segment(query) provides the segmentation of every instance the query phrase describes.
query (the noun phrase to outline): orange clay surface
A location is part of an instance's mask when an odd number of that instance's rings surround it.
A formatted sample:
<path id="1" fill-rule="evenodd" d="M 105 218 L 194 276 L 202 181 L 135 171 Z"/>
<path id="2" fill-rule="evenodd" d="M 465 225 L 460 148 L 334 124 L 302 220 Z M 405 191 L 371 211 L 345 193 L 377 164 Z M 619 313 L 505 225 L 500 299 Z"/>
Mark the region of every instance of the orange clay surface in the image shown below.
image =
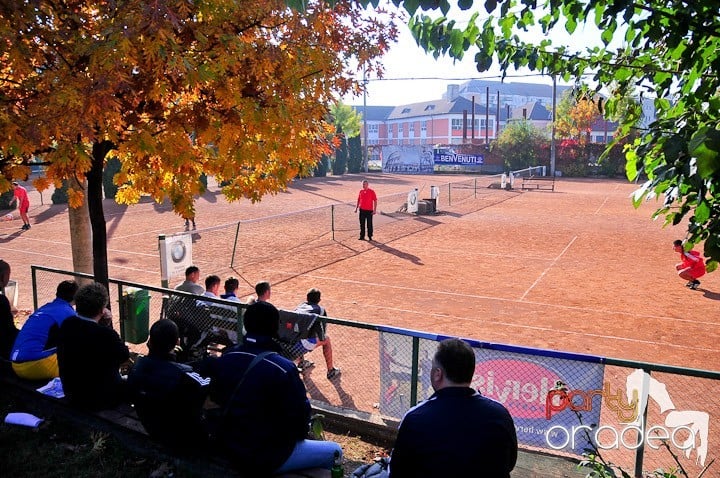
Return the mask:
<path id="1" fill-rule="evenodd" d="M 281 308 L 295 308 L 311 286 L 322 289 L 322 303 L 334 317 L 504 343 L 720 371 L 720 317 L 717 313 L 720 285 L 716 272 L 705 276 L 698 291 L 688 290 L 676 274 L 672 240 L 684 236 L 684 226 L 661 228 L 662 222 L 651 220 L 655 202 L 634 210 L 629 197 L 636 185 L 620 180 L 558 178 L 555 191 L 507 191 L 482 187 L 473 195 L 450 189 L 455 203 L 449 205 L 447 183 L 473 177 L 453 176 L 406 176 L 375 173 L 367 177 L 380 198 L 380 213 L 375 217 L 375 242 L 359 241 L 353 207 L 362 176 L 300 179 L 290 188 L 255 205 L 247 201 L 228 203 L 212 180 L 208 192 L 197 200 L 197 230 L 194 235 L 194 261 L 201 269 L 201 275 L 239 276 L 242 296 L 249 296 L 256 281 L 268 280 L 274 285 L 271 301 Z M 12 278 L 20 282 L 18 323 L 22 323 L 32 305 L 30 264 L 72 270 L 68 213 L 65 205 L 50 205 L 50 192 L 40 193 L 30 188 L 32 230 L 20 231 L 21 221 L 0 222 L 0 257 L 12 265 Z M 183 222 L 166 203 L 159 205 L 146 200 L 134 206 L 122 206 L 105 199 L 110 277 L 160 286 L 158 235 L 183 231 Z M 437 215 L 419 216 L 395 214 L 398 199 L 417 186 L 423 198 L 434 184 L 442 184 Z M 242 224 L 235 259 L 231 258 L 237 221 L 274 216 L 336 203 L 336 236 L 330 234 L 328 208 L 305 214 Z M 346 362 L 363 358 L 363 351 L 353 347 L 352 337 L 338 337 L 337 352 Z M 294 237 L 291 231 L 309 230 L 313 234 Z M 376 362 L 374 350 L 366 362 Z"/>

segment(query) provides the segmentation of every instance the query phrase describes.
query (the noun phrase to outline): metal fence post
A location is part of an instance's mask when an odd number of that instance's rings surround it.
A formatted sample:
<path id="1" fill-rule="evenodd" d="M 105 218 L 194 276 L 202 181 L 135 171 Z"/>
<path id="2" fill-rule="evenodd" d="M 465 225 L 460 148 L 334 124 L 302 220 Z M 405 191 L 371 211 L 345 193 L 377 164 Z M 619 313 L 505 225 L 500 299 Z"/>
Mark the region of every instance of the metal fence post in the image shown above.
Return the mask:
<path id="1" fill-rule="evenodd" d="M 34 310 L 38 310 L 37 284 L 37 270 L 33 267 L 31 267 L 31 278 L 32 288 L 33 304 Z"/>
<path id="2" fill-rule="evenodd" d="M 125 342 L 125 334 L 124 319 L 127 314 L 127 306 L 126 301 L 123 301 L 123 285 L 119 283 L 117 284 L 118 294 L 119 313 L 118 322 L 120 330 L 120 336 L 122 341 Z"/>
<path id="3" fill-rule="evenodd" d="M 643 476 L 643 466 L 646 428 L 648 409 L 648 399 L 644 400 L 645 406 L 642 417 L 641 426 L 641 434 L 638 438 L 640 442 L 635 453 L 635 476 L 639 477 Z M 652 371 L 643 369 L 643 373 L 648 374 L 643 378 L 643 382 L 641 392 L 644 396 L 648 393 L 649 385 L 649 378 Z M 641 403 L 643 403 L 642 397 L 638 397 Z"/>
<path id="4" fill-rule="evenodd" d="M 417 390 L 418 386 L 419 370 L 419 337 L 412 337 L 412 351 L 411 374 L 410 407 L 417 405 L 417 397 L 418 393 Z"/>

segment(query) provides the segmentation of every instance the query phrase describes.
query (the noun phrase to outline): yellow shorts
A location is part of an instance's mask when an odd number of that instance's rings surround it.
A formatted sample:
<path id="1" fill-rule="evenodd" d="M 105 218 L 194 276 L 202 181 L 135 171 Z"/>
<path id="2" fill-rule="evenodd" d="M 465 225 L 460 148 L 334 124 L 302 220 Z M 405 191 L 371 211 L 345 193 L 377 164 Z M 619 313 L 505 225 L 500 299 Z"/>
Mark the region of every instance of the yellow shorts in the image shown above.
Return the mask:
<path id="1" fill-rule="evenodd" d="M 33 361 L 21 362 L 12 362 L 12 368 L 18 377 L 29 380 L 49 380 L 59 376 L 59 371 L 57 359 L 57 355 L 53 354 L 43 359 Z"/>

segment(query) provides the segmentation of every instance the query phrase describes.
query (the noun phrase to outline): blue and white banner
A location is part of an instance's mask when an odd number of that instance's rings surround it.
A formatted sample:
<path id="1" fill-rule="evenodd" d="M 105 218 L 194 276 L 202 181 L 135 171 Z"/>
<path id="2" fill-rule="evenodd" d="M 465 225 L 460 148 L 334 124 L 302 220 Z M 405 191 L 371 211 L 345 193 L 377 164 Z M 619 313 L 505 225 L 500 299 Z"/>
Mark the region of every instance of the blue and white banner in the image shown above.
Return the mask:
<path id="1" fill-rule="evenodd" d="M 472 386 L 485 396 L 503 404 L 513 417 L 519 444 L 581 454 L 595 438 L 591 433 L 587 435 L 581 425 L 599 424 L 604 385 L 604 365 L 596 363 L 488 349 L 475 348 L 476 366 Z M 380 375 L 381 381 L 380 410 L 383 415 L 401 418 L 410 407 L 412 366 L 412 337 L 387 333 L 380 333 Z M 437 341 L 421 339 L 419 343 L 417 401 L 425 400 L 434 392 L 430 382 L 430 371 Z"/>
<path id="2" fill-rule="evenodd" d="M 462 154 L 451 152 L 436 152 L 434 154 L 434 164 L 439 165 L 459 165 L 472 166 L 484 164 L 484 156 L 475 154 Z"/>

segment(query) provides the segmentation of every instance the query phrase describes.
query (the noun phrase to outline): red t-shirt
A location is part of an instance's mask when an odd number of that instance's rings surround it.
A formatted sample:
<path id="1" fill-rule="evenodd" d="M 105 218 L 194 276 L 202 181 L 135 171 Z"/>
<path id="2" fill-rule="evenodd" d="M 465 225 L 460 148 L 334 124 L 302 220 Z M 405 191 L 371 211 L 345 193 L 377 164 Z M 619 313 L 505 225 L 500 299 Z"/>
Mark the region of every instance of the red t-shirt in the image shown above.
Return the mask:
<path id="1" fill-rule="evenodd" d="M 22 210 L 23 209 L 27 210 L 29 207 L 29 203 L 28 194 L 25 188 L 19 186 L 14 188 L 14 196 L 17 200 L 18 208 Z"/>
<path id="2" fill-rule="evenodd" d="M 374 190 L 368 188 L 366 189 L 361 189 L 359 193 L 358 200 L 358 205 L 359 209 L 364 210 L 374 211 L 374 201 L 378 200 Z"/>

